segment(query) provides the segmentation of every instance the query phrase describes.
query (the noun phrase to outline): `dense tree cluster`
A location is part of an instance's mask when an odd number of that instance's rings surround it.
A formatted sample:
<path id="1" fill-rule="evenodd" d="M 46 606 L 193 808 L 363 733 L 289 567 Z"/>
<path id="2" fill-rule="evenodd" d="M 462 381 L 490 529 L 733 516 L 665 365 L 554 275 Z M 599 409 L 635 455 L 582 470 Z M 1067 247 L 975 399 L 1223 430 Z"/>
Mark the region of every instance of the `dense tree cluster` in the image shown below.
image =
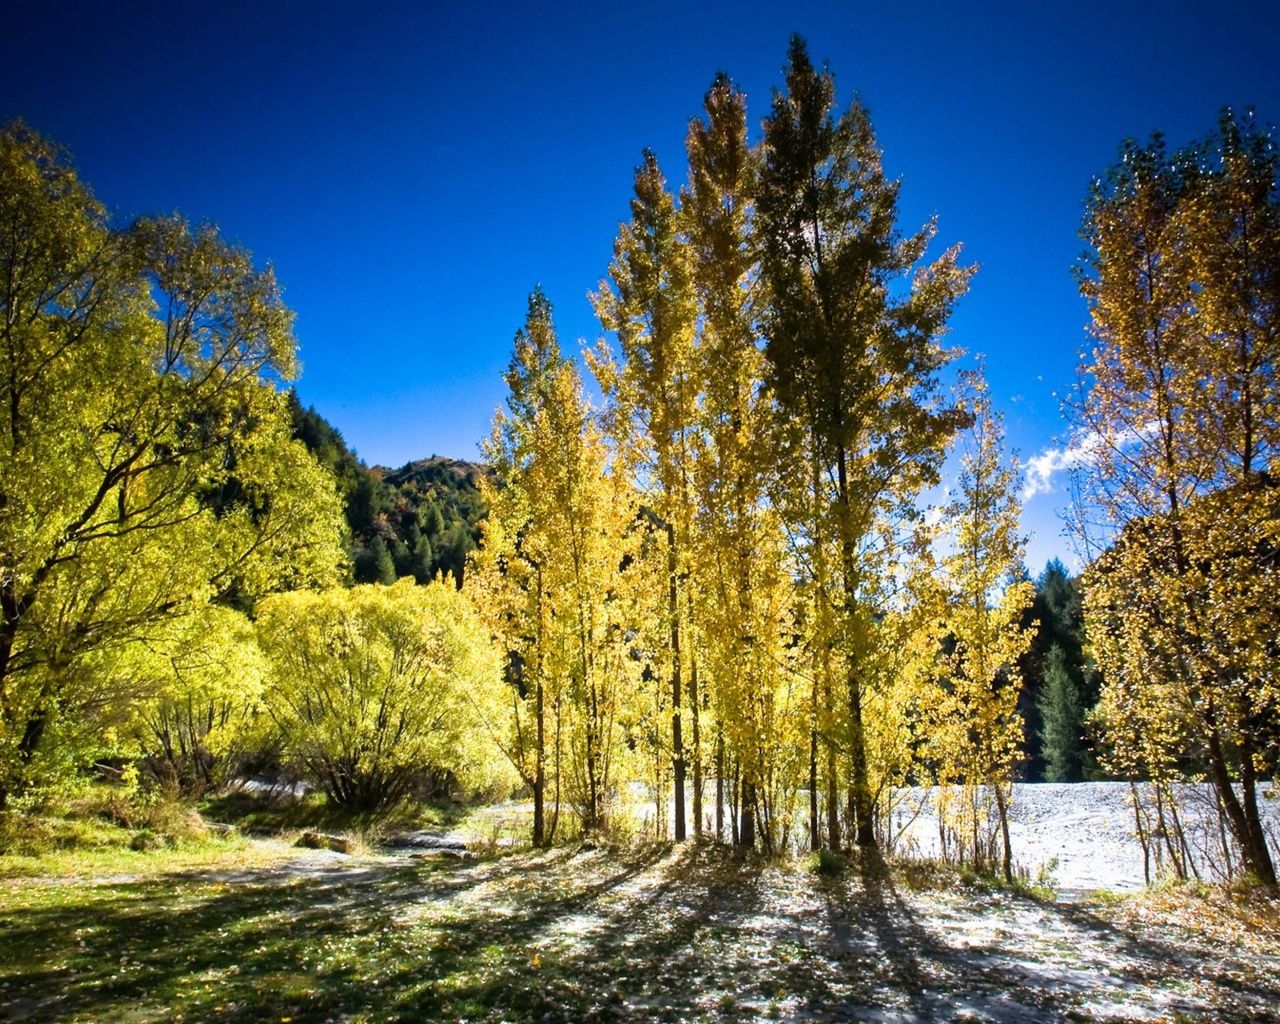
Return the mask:
<path id="1" fill-rule="evenodd" d="M 1280 624 L 1280 380 L 1280 155 L 1272 131 L 1228 112 L 1208 141 L 1177 152 L 1132 142 L 1088 196 L 1079 284 L 1090 304 L 1094 342 L 1073 407 L 1080 449 L 1073 511 L 1092 560 L 1079 580 L 1055 560 L 1034 583 L 1023 567 L 1018 471 L 980 371 L 961 371 L 944 335 L 973 274 L 955 247 L 932 253 L 935 224 L 904 232 L 868 113 L 857 99 L 841 110 L 831 72 L 814 66 L 798 36 L 754 141 L 743 94 L 721 73 L 687 129 L 685 185 L 671 188 L 655 153 L 644 151 L 606 275 L 592 297 L 605 336 L 584 358 L 604 403 L 593 409 L 578 361 L 562 351 L 546 295 L 532 293 L 482 466 L 433 456 L 392 471 L 362 464 L 331 425 L 282 386 L 296 370 L 291 319 L 272 274 L 210 227 L 167 216 L 114 225 L 56 148 L 19 123 L 0 130 L 0 812 L 97 759 L 135 761 L 180 790 L 211 788 L 256 765 L 294 766 L 342 807 L 381 812 L 412 791 L 525 787 L 533 799 L 532 842 L 636 828 L 658 838 L 712 837 L 766 850 L 871 848 L 896 842 L 895 802 L 908 785 L 935 787 L 943 853 L 1012 878 L 1011 782 L 1116 777 L 1133 783 L 1135 820 L 1150 866 L 1189 876 L 1205 861 L 1182 831 L 1179 782 L 1207 779 L 1221 815 L 1221 873 L 1242 869 L 1274 889 L 1277 876 L 1258 801 L 1280 767 L 1280 692 L 1274 673 Z M 932 509 L 949 459 L 956 479 Z"/>
<path id="2" fill-rule="evenodd" d="M 303 408 L 292 390 L 289 399 L 294 434 L 319 462 L 333 473 L 340 493 L 349 532 L 348 544 L 354 582 L 390 584 L 406 576 L 423 585 L 443 573 L 461 582 L 467 554 L 474 549 L 479 537 L 479 521 L 487 514 L 478 481 L 492 470 L 472 463 L 435 456 L 410 463 L 393 472 L 381 467 L 367 467 L 347 446 L 341 434 L 313 408 Z"/>
<path id="3" fill-rule="evenodd" d="M 379 808 L 424 774 L 464 780 L 491 778 L 487 725 L 501 677 L 454 586 L 300 593 L 343 584 L 368 548 L 382 545 L 387 579 L 460 571 L 483 509 L 475 483 L 479 468 L 433 459 L 384 477 L 359 465 L 334 430 L 279 387 L 296 368 L 291 314 L 282 304 L 274 277 L 212 229 L 168 216 L 115 227 L 58 149 L 18 123 L 0 133 L 0 391 L 0 812 L 95 761 L 140 760 L 157 779 L 187 790 L 217 785 L 252 758 L 308 769 L 337 803 Z"/>
<path id="4" fill-rule="evenodd" d="M 786 90 L 776 93 L 759 142 L 750 144 L 745 99 L 726 76 L 717 77 L 687 135 L 688 184 L 673 193 L 653 153 L 645 152 L 595 309 L 617 348 L 601 343 L 587 359 L 606 401 L 598 416 L 585 404 L 576 368 L 560 351 L 546 298 L 535 292 L 507 377 L 511 393 L 488 448 L 499 482 L 467 585 L 509 656 L 513 689 L 510 758 L 535 794 L 534 842 L 550 842 L 563 805 L 575 806 L 583 829 L 607 828 L 625 807 L 620 781 L 641 780 L 656 804 L 651 827 L 660 835 L 712 834 L 769 850 L 783 850 L 804 829 L 813 848 L 885 842 L 889 789 L 910 779 L 994 788 L 1002 822 L 1019 743 L 1017 663 L 1033 631 L 1020 625 L 1031 587 L 1004 585 L 1020 562 L 1015 475 L 1003 461 L 1001 431 L 976 377 L 949 390 L 942 376 L 957 353 L 941 344 L 949 313 L 971 277 L 954 247 L 926 263 L 933 225 L 903 235 L 896 221 L 897 184 L 885 177 L 867 112 L 858 102 L 839 113 L 831 73 L 816 69 L 798 38 L 790 49 Z M 973 428 L 961 506 L 951 516 L 956 554 L 937 562 L 921 506 L 956 437 Z M 924 746 L 945 727 L 964 742 Z"/>

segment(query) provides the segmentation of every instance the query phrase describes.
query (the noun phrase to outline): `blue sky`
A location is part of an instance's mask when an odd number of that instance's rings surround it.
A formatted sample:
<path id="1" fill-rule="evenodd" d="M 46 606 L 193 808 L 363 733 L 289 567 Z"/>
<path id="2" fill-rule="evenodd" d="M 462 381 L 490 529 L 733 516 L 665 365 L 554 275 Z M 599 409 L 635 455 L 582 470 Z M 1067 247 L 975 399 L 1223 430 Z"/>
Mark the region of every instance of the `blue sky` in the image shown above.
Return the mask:
<path id="1" fill-rule="evenodd" d="M 1280 121 L 1280 4 L 1267 0 L 1178 3 L 881 3 L 487 4 L 282 2 L 40 4 L 17 0 L 6 15 L 6 59 L 0 63 L 0 120 L 18 116 L 69 148 L 82 176 L 120 217 L 175 210 L 211 222 L 275 267 L 296 320 L 303 364 L 298 393 L 337 426 L 366 461 L 393 466 L 436 453 L 471 459 L 505 391 L 500 377 L 531 288 L 540 283 L 555 305 L 562 343 L 593 342 L 600 332 L 586 296 L 605 272 L 642 148 L 654 148 L 673 185 L 683 181 L 684 132 L 716 70 L 725 70 L 746 90 L 753 123 L 766 114 L 793 30 L 805 35 L 814 60 L 828 59 L 843 103 L 856 91 L 871 111 L 890 175 L 902 178 L 901 222 L 908 230 L 936 214 L 940 246 L 959 241 L 981 268 L 953 320 L 950 342 L 984 358 L 993 398 L 1024 461 L 1049 470 L 1069 443 L 1058 397 L 1072 385 L 1087 314 L 1070 274 L 1082 246 L 1077 234 L 1088 181 L 1114 160 L 1120 141 L 1162 129 L 1174 145 L 1206 136 L 1224 105 L 1255 105 L 1262 121 Z M 1048 473 L 1024 512 L 1031 569 L 1068 550 L 1055 513 L 1067 502 L 1061 473 Z"/>

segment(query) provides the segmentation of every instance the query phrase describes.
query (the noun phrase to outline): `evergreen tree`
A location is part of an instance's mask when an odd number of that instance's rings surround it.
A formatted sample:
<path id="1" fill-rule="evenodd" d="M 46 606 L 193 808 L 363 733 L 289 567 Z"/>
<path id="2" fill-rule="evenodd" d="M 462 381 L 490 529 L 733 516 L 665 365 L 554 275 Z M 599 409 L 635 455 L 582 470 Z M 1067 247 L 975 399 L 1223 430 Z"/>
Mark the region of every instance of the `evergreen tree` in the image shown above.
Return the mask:
<path id="1" fill-rule="evenodd" d="M 1087 709 L 1098 697 L 1089 687 L 1096 684 L 1096 674 L 1085 664 L 1082 598 L 1078 582 L 1060 560 L 1055 558 L 1048 562 L 1035 582 L 1035 598 L 1025 617 L 1025 625 L 1037 624 L 1031 648 L 1020 661 L 1024 684 L 1018 708 L 1026 724 L 1024 747 L 1026 778 L 1033 781 L 1046 778 L 1046 764 L 1042 738 L 1044 730 L 1041 707 L 1047 683 L 1048 658 L 1051 649 L 1056 646 L 1060 648 L 1064 664 L 1072 674 L 1081 701 Z"/>
<path id="2" fill-rule="evenodd" d="M 370 547 L 370 582 L 388 585 L 393 584 L 397 579 L 395 566 L 391 553 L 382 537 L 376 537 Z"/>
<path id="3" fill-rule="evenodd" d="M 1084 708 L 1078 672 L 1063 647 L 1055 643 L 1049 650 L 1045 663 L 1044 679 L 1038 707 L 1042 723 L 1041 738 L 1045 767 L 1044 778 L 1052 782 L 1073 782 L 1082 780 L 1084 760 Z"/>

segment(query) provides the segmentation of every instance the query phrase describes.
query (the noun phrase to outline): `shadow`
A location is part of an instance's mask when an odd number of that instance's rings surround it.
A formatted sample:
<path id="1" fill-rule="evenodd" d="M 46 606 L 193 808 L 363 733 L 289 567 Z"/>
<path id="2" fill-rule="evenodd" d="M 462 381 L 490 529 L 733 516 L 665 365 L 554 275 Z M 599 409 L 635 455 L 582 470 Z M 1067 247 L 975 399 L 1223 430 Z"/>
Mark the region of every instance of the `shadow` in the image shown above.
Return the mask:
<path id="1" fill-rule="evenodd" d="M 712 844 L 616 851 L 523 853 L 488 861 L 391 860 L 211 876 L 175 874 L 124 883 L 31 883 L 0 905 L 0 1021 L 312 1021 L 367 1020 L 649 1021 L 720 1020 L 1041 1021 L 1179 1013 L 1225 1021 L 1277 1020 L 1279 981 L 1265 962 L 1242 974 L 1244 954 L 1196 963 L 1188 947 L 1115 926 L 1082 906 L 1049 902 L 1000 888 L 962 885 L 926 892 L 910 889 L 874 851 L 862 852 L 846 875 L 830 878 L 783 867 Z M 1222 998 L 1209 1007 L 1188 995 L 1182 980 L 1208 976 Z"/>

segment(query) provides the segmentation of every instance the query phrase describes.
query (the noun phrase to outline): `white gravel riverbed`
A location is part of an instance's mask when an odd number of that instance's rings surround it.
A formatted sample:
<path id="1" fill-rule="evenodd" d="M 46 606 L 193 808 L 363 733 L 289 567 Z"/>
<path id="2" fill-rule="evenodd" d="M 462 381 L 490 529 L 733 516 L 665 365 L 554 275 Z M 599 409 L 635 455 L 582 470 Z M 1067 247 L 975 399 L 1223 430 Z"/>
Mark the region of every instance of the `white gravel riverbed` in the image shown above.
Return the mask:
<path id="1" fill-rule="evenodd" d="M 1142 844 L 1138 843 L 1130 785 L 1119 782 L 1014 784 L 1010 811 L 1010 830 L 1014 861 L 1035 875 L 1042 866 L 1052 866 L 1052 880 L 1066 894 L 1102 889 L 1121 891 L 1141 888 L 1146 882 Z M 939 851 L 936 792 L 922 789 L 904 789 L 895 794 L 895 843 L 898 851 L 934 857 Z M 1215 863 L 1221 863 L 1221 830 L 1210 785 L 1178 785 L 1179 812 L 1198 866 L 1207 881 L 1214 878 L 1214 869 L 1204 851 L 1213 849 Z M 1280 792 L 1267 788 L 1259 810 L 1269 829 L 1274 854 L 1280 860 Z M 1152 799 L 1147 787 L 1138 787 L 1143 800 Z M 1151 869 L 1154 881 L 1159 868 L 1152 860 Z"/>

